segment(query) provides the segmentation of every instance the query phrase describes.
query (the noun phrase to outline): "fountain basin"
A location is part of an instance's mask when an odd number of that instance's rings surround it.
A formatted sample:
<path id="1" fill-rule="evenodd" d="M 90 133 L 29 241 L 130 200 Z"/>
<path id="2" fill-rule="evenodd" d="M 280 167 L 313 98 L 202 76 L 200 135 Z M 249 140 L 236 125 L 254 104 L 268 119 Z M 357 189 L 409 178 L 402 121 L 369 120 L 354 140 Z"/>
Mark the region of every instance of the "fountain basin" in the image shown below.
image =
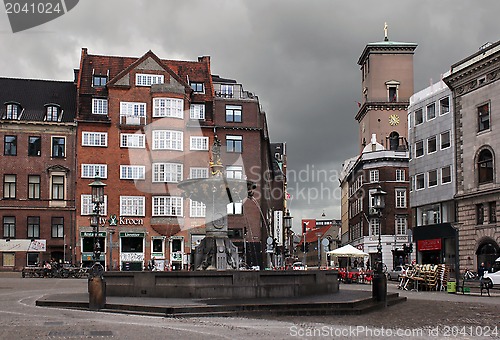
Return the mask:
<path id="1" fill-rule="evenodd" d="M 337 293 L 339 289 L 338 272 L 334 270 L 309 270 L 305 271 L 197 271 L 191 272 L 187 271 L 169 272 L 105 272 L 104 276 L 106 281 L 106 296 L 148 297 L 171 298 L 225 298 L 229 299 L 244 298 L 272 298 L 295 297 Z"/>

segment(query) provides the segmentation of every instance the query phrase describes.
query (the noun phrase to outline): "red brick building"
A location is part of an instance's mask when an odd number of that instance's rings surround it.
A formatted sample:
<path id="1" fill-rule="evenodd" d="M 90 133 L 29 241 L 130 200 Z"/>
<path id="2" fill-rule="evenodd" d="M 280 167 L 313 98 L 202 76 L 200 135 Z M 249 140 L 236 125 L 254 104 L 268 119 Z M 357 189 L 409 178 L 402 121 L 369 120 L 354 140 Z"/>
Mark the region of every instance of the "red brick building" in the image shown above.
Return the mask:
<path id="1" fill-rule="evenodd" d="M 77 130 L 76 243 L 75 261 L 89 263 L 92 253 L 92 230 L 89 226 L 89 218 L 93 211 L 88 184 L 92 182 L 96 174 L 106 183 L 106 199 L 100 223 L 101 262 L 109 269 L 141 269 L 153 257 L 159 269 L 169 266 L 175 269 L 186 268 L 190 262 L 189 254 L 203 236 L 203 226 L 205 222 L 205 206 L 184 197 L 176 183 L 186 179 L 209 176 L 209 150 L 216 134 L 224 147 L 222 156 L 227 176 L 256 181 L 255 201 L 249 200 L 228 206 L 230 235 L 246 254 L 247 261 L 257 265 L 262 263 L 261 241 L 267 232 L 268 223 L 261 218 L 273 204 L 263 193 L 272 187 L 271 158 L 265 113 L 260 111 L 258 98 L 245 91 L 234 81 L 211 75 L 210 57 L 201 57 L 196 61 L 161 60 L 151 51 L 138 58 L 91 55 L 83 48 L 77 78 L 78 97 Z"/>
<path id="2" fill-rule="evenodd" d="M 27 265 L 32 265 L 53 259 L 58 261 L 71 260 L 71 241 L 74 237 L 75 209 L 74 195 L 75 191 L 75 139 L 76 125 L 74 121 L 76 110 L 76 85 L 72 82 L 65 82 L 42 80 L 0 78 L 0 130 L 0 139 L 2 143 L 0 177 L 3 182 L 0 203 L 0 216 L 2 235 L 0 242 L 0 270 L 18 270 Z"/>

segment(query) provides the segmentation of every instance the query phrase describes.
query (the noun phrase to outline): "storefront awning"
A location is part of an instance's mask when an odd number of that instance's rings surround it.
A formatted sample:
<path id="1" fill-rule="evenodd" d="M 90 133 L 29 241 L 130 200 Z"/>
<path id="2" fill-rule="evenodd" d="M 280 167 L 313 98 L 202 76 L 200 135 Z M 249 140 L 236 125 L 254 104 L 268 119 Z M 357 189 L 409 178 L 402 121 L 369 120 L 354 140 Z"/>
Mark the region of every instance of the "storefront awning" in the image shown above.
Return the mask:
<path id="1" fill-rule="evenodd" d="M 422 226 L 420 226 L 413 228 L 413 240 L 415 241 L 432 239 L 441 238 L 452 238 L 457 236 L 457 230 L 449 223 L 440 223 L 442 224 L 437 224 Z"/>

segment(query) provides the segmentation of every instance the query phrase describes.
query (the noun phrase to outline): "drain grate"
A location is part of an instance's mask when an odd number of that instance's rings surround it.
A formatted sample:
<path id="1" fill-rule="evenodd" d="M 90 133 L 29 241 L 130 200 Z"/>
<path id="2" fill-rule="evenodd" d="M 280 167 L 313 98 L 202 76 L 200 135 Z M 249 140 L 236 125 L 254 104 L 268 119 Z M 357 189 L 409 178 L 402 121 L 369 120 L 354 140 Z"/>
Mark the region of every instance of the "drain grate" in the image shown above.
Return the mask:
<path id="1" fill-rule="evenodd" d="M 50 331 L 48 335 L 50 337 L 81 337 L 85 336 L 85 333 L 82 331 Z"/>
<path id="2" fill-rule="evenodd" d="M 102 337 L 109 336 L 113 336 L 113 332 L 111 331 L 90 331 L 89 334 L 91 336 L 104 336 Z"/>

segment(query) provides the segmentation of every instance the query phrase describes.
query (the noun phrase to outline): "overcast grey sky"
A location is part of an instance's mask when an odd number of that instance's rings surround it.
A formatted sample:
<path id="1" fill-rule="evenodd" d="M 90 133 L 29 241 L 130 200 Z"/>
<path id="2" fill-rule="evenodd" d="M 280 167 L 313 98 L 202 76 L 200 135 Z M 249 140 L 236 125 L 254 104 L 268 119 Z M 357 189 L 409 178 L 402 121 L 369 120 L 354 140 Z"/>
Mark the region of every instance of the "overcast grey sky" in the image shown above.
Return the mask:
<path id="1" fill-rule="evenodd" d="M 354 119 L 361 96 L 361 80 L 357 61 L 366 44 L 384 40 L 383 23 L 389 23 L 389 40 L 418 43 L 414 59 L 415 92 L 425 88 L 432 81 L 438 81 L 451 65 L 473 53 L 484 43 L 497 41 L 500 36 L 500 0 L 467 1 L 461 0 L 379 0 L 338 1 L 334 0 L 116 0 L 80 0 L 79 4 L 65 15 L 39 27 L 13 34 L 5 12 L 0 13 L 0 39 L 2 50 L 0 61 L 0 76 L 9 77 L 72 80 L 74 68 L 78 68 L 81 48 L 86 46 L 91 54 L 141 56 L 150 49 L 162 59 L 196 60 L 200 55 L 211 55 L 212 74 L 239 80 L 247 90 L 257 94 L 267 115 L 272 142 L 286 142 L 290 175 L 291 211 L 296 227 L 301 218 L 319 218 L 324 210 L 327 218 L 340 218 L 338 181 L 336 175 L 345 159 L 355 156 L 358 151 L 357 125 Z M 329 173 L 320 180 L 312 176 L 322 171 Z"/>

